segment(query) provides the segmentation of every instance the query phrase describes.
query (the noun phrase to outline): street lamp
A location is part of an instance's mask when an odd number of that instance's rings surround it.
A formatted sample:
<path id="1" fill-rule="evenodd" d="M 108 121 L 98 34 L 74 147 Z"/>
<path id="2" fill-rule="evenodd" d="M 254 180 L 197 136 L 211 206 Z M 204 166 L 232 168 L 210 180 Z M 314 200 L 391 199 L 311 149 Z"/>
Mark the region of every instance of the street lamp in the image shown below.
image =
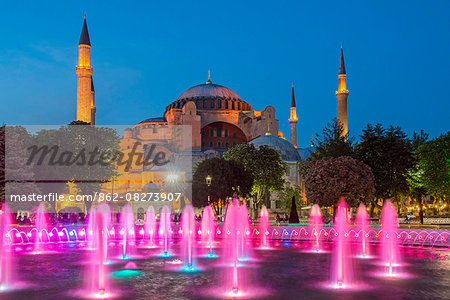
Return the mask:
<path id="1" fill-rule="evenodd" d="M 207 175 L 205 179 L 206 181 L 207 186 L 210 187 L 212 181 L 212 177 L 209 175 Z M 210 205 L 210 195 L 208 195 L 208 205 Z"/>

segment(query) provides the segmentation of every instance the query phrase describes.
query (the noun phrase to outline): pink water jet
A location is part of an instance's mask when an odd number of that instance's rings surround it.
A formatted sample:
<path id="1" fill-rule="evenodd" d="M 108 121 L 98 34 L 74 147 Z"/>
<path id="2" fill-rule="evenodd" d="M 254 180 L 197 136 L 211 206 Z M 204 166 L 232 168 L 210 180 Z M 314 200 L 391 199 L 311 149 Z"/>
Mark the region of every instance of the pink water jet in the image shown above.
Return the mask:
<path id="1" fill-rule="evenodd" d="M 399 274 L 399 267 L 401 264 L 401 259 L 399 251 L 399 247 L 397 235 L 398 224 L 396 211 L 390 200 L 386 200 L 383 206 L 381 218 L 382 232 L 383 232 L 382 237 L 381 245 L 382 251 L 382 264 L 386 267 L 386 271 L 385 275 L 391 277 L 395 276 Z"/>
<path id="2" fill-rule="evenodd" d="M 108 241 L 107 224 L 109 207 L 105 204 L 101 204 L 97 210 L 91 210 L 90 218 L 91 220 L 91 228 L 92 232 L 91 237 L 93 250 L 88 252 L 90 256 L 88 260 L 88 265 L 85 272 L 86 287 L 89 295 L 89 297 L 102 299 L 110 297 L 107 264 L 105 264 L 107 252 Z"/>
<path id="3" fill-rule="evenodd" d="M 48 239 L 47 229 L 49 223 L 49 219 L 47 211 L 45 207 L 44 202 L 41 202 L 38 207 L 35 216 L 35 227 L 37 231 L 36 230 L 35 248 L 34 252 L 39 254 L 41 246 L 42 238 L 44 236 L 44 232 L 46 234 Z"/>
<path id="4" fill-rule="evenodd" d="M 171 215 L 170 208 L 166 205 L 162 207 L 160 214 L 159 235 L 159 239 L 163 241 L 163 252 L 162 256 L 166 257 L 170 256 L 169 252 L 169 239 L 171 235 L 172 230 L 171 227 Z"/>
<path id="5" fill-rule="evenodd" d="M 13 269 L 11 247 L 11 240 L 9 236 L 12 222 L 11 214 L 7 205 L 3 204 L 2 208 L 0 211 L 0 292 L 6 290 L 10 289 L 14 284 L 14 275 L 15 273 Z"/>
<path id="6" fill-rule="evenodd" d="M 144 234 L 144 238 L 149 241 L 150 246 L 154 246 L 154 238 L 156 231 L 156 215 L 153 206 L 149 206 L 147 209 L 145 217 Z"/>
<path id="7" fill-rule="evenodd" d="M 213 247 L 214 237 L 216 232 L 215 228 L 215 221 L 213 213 L 211 206 L 206 206 L 203 211 L 202 215 L 201 224 L 201 236 L 203 245 L 207 245 L 208 250 L 209 248 L 209 253 L 206 255 L 209 257 L 215 257 L 215 254 L 213 252 Z"/>
<path id="8" fill-rule="evenodd" d="M 320 239 L 320 235 L 322 228 L 323 224 L 321 211 L 319 206 L 318 204 L 314 204 L 311 209 L 310 216 L 310 239 L 313 243 L 313 247 L 316 252 L 318 252 L 321 250 Z"/>
<path id="9" fill-rule="evenodd" d="M 91 247 L 91 249 L 95 249 L 95 246 L 93 245 L 94 241 L 94 230 L 95 232 L 97 225 L 96 227 L 97 215 L 96 217 L 97 208 L 94 206 L 92 206 L 89 210 L 88 216 L 87 217 L 88 223 L 86 237 L 85 237 L 88 242 L 89 247 Z"/>
<path id="10" fill-rule="evenodd" d="M 181 245 L 183 253 L 184 261 L 184 270 L 190 272 L 195 270 L 193 263 L 195 238 L 196 232 L 196 226 L 194 209 L 192 205 L 186 205 L 182 211 L 181 220 L 182 238 Z"/>
<path id="11" fill-rule="evenodd" d="M 121 226 L 120 233 L 122 240 L 122 259 L 127 259 L 131 257 L 132 250 L 135 245 L 136 236 L 135 231 L 135 220 L 133 211 L 130 204 L 128 204 L 123 207 L 121 214 L 120 222 Z"/>
<path id="12" fill-rule="evenodd" d="M 261 237 L 261 248 L 264 249 L 269 249 L 269 233 L 270 235 L 269 228 L 269 215 L 266 206 L 263 205 L 260 212 L 259 228 L 259 232 Z"/>
<path id="13" fill-rule="evenodd" d="M 225 281 L 224 285 L 227 295 L 233 297 L 239 297 L 242 293 L 245 277 L 245 268 L 239 266 L 240 253 L 243 253 L 241 247 L 245 247 L 246 243 L 242 244 L 243 232 L 242 234 L 243 227 L 245 227 L 243 219 L 244 216 L 242 206 L 239 205 L 236 199 L 233 199 L 233 202 L 228 205 L 225 217 L 225 221 L 223 229 L 224 233 L 223 239 L 224 245 L 223 259 L 226 266 L 225 273 Z M 248 221 L 248 215 L 247 217 L 247 223 Z"/>
<path id="14" fill-rule="evenodd" d="M 356 215 L 357 234 L 358 246 L 359 244 L 360 257 L 365 258 L 369 256 L 369 237 L 368 239 L 369 233 L 369 220 L 366 207 L 363 203 L 361 203 L 358 209 L 357 216 Z"/>
<path id="15" fill-rule="evenodd" d="M 243 261 L 244 260 L 249 260 L 251 257 L 251 249 L 248 244 L 249 240 L 250 240 L 251 228 L 248 211 L 247 206 L 238 204 L 238 228 L 239 252 L 239 260 Z"/>
<path id="16" fill-rule="evenodd" d="M 354 284 L 354 277 L 353 262 L 351 254 L 350 241 L 348 237 L 349 228 L 348 224 L 347 205 L 344 199 L 342 197 L 336 210 L 335 223 L 334 229 L 335 229 L 334 247 L 332 255 L 331 278 L 331 283 L 334 288 L 341 289 L 352 287 Z"/>

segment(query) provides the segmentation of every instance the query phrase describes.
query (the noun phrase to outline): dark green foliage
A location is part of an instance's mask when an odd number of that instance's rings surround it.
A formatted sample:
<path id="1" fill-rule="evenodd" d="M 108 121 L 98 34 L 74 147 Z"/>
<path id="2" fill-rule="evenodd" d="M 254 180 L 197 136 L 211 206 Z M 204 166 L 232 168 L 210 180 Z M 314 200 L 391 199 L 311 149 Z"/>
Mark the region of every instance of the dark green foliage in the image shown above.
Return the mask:
<path id="1" fill-rule="evenodd" d="M 243 165 L 235 161 L 230 161 L 220 158 L 210 158 L 203 161 L 197 165 L 193 177 L 193 205 L 196 207 L 203 207 L 208 205 L 208 196 L 210 196 L 211 203 L 217 214 L 220 214 L 222 206 L 226 203 L 227 198 L 232 197 L 235 195 L 245 197 L 250 195 L 251 190 L 253 183 L 253 175 L 245 169 Z M 208 175 L 212 178 L 210 186 L 207 185 L 206 178 Z M 218 203 L 220 199 L 222 202 Z"/>

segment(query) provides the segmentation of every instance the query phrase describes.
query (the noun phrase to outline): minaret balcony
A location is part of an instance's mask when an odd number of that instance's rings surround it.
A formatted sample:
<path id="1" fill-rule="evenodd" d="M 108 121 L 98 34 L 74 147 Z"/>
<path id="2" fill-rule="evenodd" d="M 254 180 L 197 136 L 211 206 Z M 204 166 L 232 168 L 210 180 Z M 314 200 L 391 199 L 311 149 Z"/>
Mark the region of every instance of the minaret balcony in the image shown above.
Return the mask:
<path id="1" fill-rule="evenodd" d="M 338 95 L 344 94 L 348 95 L 349 93 L 349 91 L 347 90 L 340 90 L 335 92 L 337 96 Z"/>

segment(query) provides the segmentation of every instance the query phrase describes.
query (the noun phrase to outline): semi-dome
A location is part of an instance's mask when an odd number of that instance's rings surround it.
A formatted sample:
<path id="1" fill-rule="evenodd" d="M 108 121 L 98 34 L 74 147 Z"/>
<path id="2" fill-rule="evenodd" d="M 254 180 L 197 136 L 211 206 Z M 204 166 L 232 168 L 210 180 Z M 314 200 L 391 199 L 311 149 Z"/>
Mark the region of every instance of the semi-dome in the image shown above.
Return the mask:
<path id="1" fill-rule="evenodd" d="M 297 161 L 301 158 L 294 146 L 286 140 L 272 135 L 266 135 L 257 138 L 250 142 L 255 145 L 258 149 L 261 146 L 266 145 L 273 149 L 278 150 L 280 154 L 283 161 Z"/>
<path id="2" fill-rule="evenodd" d="M 197 85 L 188 89 L 179 96 L 176 101 L 175 101 L 166 107 L 166 112 L 173 108 L 181 108 L 189 101 L 193 101 L 196 105 L 197 109 L 202 110 L 229 110 L 248 111 L 253 110 L 251 106 L 240 98 L 235 92 L 228 88 L 218 84 L 214 84 L 209 80 L 204 84 Z"/>

